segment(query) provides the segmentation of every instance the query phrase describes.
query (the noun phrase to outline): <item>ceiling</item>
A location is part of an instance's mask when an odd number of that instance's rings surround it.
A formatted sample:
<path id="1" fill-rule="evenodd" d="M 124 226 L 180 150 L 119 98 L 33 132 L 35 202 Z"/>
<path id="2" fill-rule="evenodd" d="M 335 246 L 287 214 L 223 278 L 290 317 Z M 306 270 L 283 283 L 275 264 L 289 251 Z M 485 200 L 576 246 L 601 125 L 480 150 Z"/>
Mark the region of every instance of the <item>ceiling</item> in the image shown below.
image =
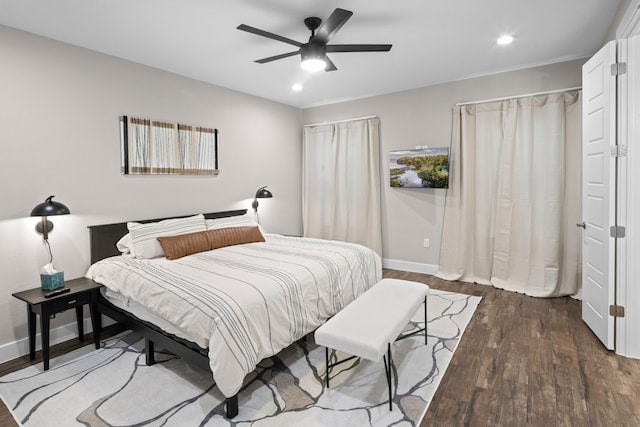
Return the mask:
<path id="1" fill-rule="evenodd" d="M 615 16 L 620 0 L 401 0 L 395 2 L 378 0 L 100 0 L 0 0 L 0 24 L 16 28 L 185 76 L 301 108 L 394 92 L 477 76 L 591 56 L 599 49 Z M 338 71 L 311 73 L 301 70 L 299 55 L 264 64 L 256 64 L 254 60 L 295 50 L 293 46 L 238 30 L 237 25 L 244 24 L 305 43 L 310 34 L 303 22 L 304 17 L 315 16 L 325 19 L 338 7 L 355 12 L 351 18 L 330 41 L 334 44 L 394 44 L 388 53 L 334 53 L 329 55 Z M 495 40 L 504 33 L 514 36 L 514 43 L 499 47 Z M 303 85 L 302 91 L 291 90 L 294 83 Z"/>

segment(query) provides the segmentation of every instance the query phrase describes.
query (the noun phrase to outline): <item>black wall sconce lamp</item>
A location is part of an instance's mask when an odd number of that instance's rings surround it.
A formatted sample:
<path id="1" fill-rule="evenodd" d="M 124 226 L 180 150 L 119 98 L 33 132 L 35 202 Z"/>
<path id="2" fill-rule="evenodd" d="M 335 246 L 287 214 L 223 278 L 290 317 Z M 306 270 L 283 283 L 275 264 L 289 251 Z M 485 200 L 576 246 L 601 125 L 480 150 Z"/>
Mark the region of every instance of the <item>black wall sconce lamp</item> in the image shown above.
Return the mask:
<path id="1" fill-rule="evenodd" d="M 36 225 L 36 231 L 43 235 L 44 241 L 48 240 L 48 233 L 53 230 L 53 223 L 47 219 L 48 216 L 59 215 L 66 215 L 71 213 L 68 207 L 61 203 L 51 200 L 56 196 L 51 195 L 44 202 L 37 205 L 31 212 L 30 216 L 38 216 L 42 217 L 42 221 Z"/>
<path id="2" fill-rule="evenodd" d="M 64 273 L 61 271 L 56 271 L 53 265 L 53 257 L 50 244 L 48 240 L 48 233 L 53 230 L 53 223 L 47 219 L 48 216 L 59 215 L 67 215 L 71 213 L 68 207 L 61 203 L 52 200 L 54 196 L 49 196 L 44 202 L 37 205 L 31 212 L 30 216 L 38 216 L 42 217 L 41 222 L 37 223 L 35 228 L 37 232 L 43 234 L 43 240 L 47 247 L 49 255 L 49 264 L 45 265 L 41 270 L 41 287 L 43 291 L 49 291 L 64 288 Z"/>
<path id="3" fill-rule="evenodd" d="M 257 212 L 259 204 L 258 199 L 265 198 L 271 198 L 273 197 L 272 193 L 268 190 L 267 191 L 266 186 L 259 188 L 256 192 L 252 206 L 257 217 L 258 213 L 259 212 Z"/>

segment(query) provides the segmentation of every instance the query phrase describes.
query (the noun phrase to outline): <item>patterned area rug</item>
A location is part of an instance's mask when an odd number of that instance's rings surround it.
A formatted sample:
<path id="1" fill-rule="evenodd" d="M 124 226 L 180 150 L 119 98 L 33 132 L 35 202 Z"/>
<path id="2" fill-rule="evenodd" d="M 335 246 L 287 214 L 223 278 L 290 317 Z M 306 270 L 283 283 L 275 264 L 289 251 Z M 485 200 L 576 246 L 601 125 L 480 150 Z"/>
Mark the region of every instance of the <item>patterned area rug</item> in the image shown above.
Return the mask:
<path id="1" fill-rule="evenodd" d="M 329 390 L 324 385 L 325 350 L 310 341 L 291 345 L 276 356 L 262 362 L 257 370 L 248 377 L 239 396 L 240 414 L 231 421 L 224 419 L 223 397 L 216 388 L 209 372 L 190 366 L 169 353 L 156 354 L 157 365 L 146 366 L 144 360 L 144 340 L 130 332 L 104 341 L 100 351 L 88 346 L 51 360 L 50 371 L 42 372 L 42 363 L 0 378 L 0 395 L 18 423 L 25 426 L 65 426 L 82 425 L 95 427 L 118 426 L 356 426 L 419 425 L 455 350 L 463 332 L 480 300 L 474 296 L 431 290 L 428 300 L 428 344 L 424 345 L 424 335 L 420 334 L 398 341 L 392 347 L 393 369 L 398 387 L 393 399 L 393 410 L 389 411 L 387 383 L 383 361 L 371 362 L 357 358 L 332 369 Z M 414 317 L 406 332 L 422 327 L 424 316 L 422 307 Z M 338 354 L 340 359 L 349 355 Z"/>

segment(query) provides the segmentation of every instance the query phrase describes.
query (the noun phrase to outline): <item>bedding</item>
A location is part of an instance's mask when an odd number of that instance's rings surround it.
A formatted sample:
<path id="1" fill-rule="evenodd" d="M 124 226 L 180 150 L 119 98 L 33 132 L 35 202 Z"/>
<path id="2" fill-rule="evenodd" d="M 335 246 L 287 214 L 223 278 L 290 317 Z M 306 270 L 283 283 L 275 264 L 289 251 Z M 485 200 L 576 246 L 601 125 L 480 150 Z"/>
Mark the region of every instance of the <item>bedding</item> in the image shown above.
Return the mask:
<path id="1" fill-rule="evenodd" d="M 246 375 L 263 359 L 273 355 L 315 329 L 382 278 L 381 258 L 373 251 L 360 245 L 342 242 L 264 234 L 265 242 L 241 244 L 193 254 L 174 260 L 162 258 L 140 259 L 129 256 L 114 256 L 92 264 L 86 276 L 119 294 L 122 306 L 132 305 L 144 306 L 149 313 L 162 319 L 180 333 L 208 351 L 210 367 L 218 387 L 225 396 L 232 397 L 238 392 Z"/>
<path id="2" fill-rule="evenodd" d="M 248 212 L 243 215 L 236 216 L 230 217 L 225 217 L 205 220 L 206 227 L 208 230 L 224 228 L 229 227 L 252 226 L 258 226 L 263 233 L 265 232 L 257 222 L 254 215 L 250 215 Z"/>
<path id="3" fill-rule="evenodd" d="M 116 247 L 119 251 L 120 253 L 125 254 L 129 254 L 133 256 L 133 243 L 130 232 L 128 233 L 116 242 Z"/>
<path id="4" fill-rule="evenodd" d="M 226 217 L 210 219 L 206 219 L 205 222 L 207 230 L 220 229 L 230 227 L 252 227 L 257 226 L 262 234 L 266 234 L 265 230 L 256 220 L 253 214 L 246 213 L 242 215 L 230 217 Z"/>
<path id="5" fill-rule="evenodd" d="M 112 305 L 135 316 L 140 320 L 151 323 L 160 328 L 167 333 L 171 334 L 182 339 L 192 342 L 196 342 L 196 339 L 173 327 L 174 326 L 162 318 L 153 314 L 142 305 L 138 304 L 107 288 L 101 288 L 102 297 L 105 299 Z"/>

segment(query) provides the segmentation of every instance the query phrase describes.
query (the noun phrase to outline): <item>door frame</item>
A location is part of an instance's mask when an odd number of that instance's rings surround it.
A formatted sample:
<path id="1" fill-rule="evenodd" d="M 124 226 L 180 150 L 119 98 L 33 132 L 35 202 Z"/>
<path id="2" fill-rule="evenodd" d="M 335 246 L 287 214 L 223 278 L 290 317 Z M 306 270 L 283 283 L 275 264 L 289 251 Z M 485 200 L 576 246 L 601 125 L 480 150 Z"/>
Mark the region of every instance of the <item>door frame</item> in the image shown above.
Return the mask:
<path id="1" fill-rule="evenodd" d="M 618 26 L 616 33 L 618 44 L 618 62 L 627 62 L 627 73 L 618 77 L 617 107 L 618 111 L 618 144 L 627 146 L 627 156 L 618 158 L 618 224 L 626 227 L 626 236 L 622 239 L 617 239 L 618 262 L 616 266 L 617 282 L 617 304 L 625 308 L 625 316 L 616 318 L 616 353 L 628 357 L 640 358 L 640 267 L 637 262 L 640 257 L 640 202 L 640 166 L 640 146 L 640 121 L 632 118 L 640 116 L 640 0 L 632 0 Z"/>

